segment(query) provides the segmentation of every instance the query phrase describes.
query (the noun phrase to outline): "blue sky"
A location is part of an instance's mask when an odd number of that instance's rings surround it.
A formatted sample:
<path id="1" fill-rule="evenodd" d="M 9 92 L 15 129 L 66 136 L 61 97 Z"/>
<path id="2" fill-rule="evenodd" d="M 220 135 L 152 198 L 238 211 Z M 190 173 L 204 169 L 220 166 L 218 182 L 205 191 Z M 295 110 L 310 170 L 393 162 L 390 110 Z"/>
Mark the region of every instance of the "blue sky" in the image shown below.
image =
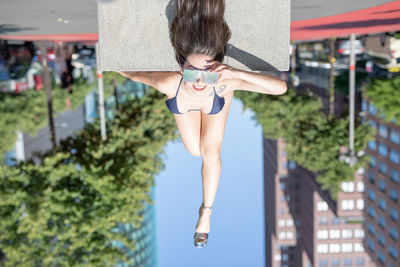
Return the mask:
<path id="1" fill-rule="evenodd" d="M 209 233 L 209 240 L 206 248 L 195 248 L 193 242 L 193 237 L 198 217 L 198 210 L 202 202 L 201 158 L 191 156 L 186 150 L 180 140 L 168 143 L 164 160 L 166 168 L 155 178 L 156 184 L 156 211 L 159 266 L 185 267 L 190 266 L 228 266 L 232 267 L 237 266 L 265 266 L 264 218 L 263 199 L 262 130 L 251 118 L 253 112 L 247 111 L 243 112 L 241 101 L 234 99 L 231 106 L 221 152 L 222 166 L 221 175 L 211 217 L 211 229 Z"/>

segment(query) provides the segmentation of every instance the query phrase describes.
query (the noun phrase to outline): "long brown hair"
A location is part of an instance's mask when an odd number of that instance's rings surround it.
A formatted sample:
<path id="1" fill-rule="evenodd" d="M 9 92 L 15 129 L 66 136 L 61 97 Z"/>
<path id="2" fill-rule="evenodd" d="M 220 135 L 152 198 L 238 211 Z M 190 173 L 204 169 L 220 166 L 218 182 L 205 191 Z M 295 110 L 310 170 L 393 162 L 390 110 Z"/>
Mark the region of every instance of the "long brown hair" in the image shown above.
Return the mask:
<path id="1" fill-rule="evenodd" d="M 171 24 L 171 42 L 174 48 L 176 59 L 179 64 L 183 65 L 188 55 L 193 54 L 205 54 L 212 57 L 216 61 L 222 62 L 226 52 L 226 46 L 231 36 L 231 32 L 224 18 L 225 6 L 224 0 L 177 0 L 178 4 L 178 9 L 177 14 Z"/>

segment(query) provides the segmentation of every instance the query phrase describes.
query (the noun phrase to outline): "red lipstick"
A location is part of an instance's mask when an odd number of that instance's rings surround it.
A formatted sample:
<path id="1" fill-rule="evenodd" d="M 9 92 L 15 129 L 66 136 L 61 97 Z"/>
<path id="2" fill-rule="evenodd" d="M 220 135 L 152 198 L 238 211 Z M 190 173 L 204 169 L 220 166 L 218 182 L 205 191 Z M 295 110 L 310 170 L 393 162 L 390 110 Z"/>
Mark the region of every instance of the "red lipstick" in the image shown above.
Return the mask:
<path id="1" fill-rule="evenodd" d="M 204 87 L 200 88 L 198 88 L 193 85 L 192 85 L 195 90 L 200 91 L 204 90 L 206 88 L 206 84 Z"/>

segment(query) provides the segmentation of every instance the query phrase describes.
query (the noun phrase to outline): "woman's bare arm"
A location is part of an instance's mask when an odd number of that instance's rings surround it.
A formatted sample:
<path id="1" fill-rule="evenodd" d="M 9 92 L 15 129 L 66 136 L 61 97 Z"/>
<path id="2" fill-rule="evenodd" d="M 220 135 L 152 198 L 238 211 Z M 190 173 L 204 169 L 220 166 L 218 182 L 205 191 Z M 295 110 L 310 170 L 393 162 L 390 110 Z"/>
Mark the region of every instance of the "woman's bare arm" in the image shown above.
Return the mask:
<path id="1" fill-rule="evenodd" d="M 237 78 L 232 81 L 233 82 L 234 90 L 242 90 L 275 95 L 279 95 L 283 94 L 287 91 L 287 87 L 286 82 L 279 79 L 273 76 L 267 74 L 250 72 L 239 70 L 238 69 Z"/>
<path id="2" fill-rule="evenodd" d="M 171 89 L 173 89 L 174 82 L 178 73 L 176 72 L 168 71 L 133 71 L 135 72 L 129 71 L 117 71 L 122 75 L 134 81 L 143 83 L 149 86 L 154 88 L 164 94 L 169 95 L 171 94 Z"/>
<path id="3" fill-rule="evenodd" d="M 252 72 L 241 70 L 235 69 L 227 65 L 216 62 L 211 69 L 211 71 L 220 73 L 219 79 L 222 80 L 226 79 L 230 85 L 229 87 L 233 90 L 240 90 L 249 91 L 267 94 L 279 95 L 284 94 L 287 90 L 287 86 L 285 82 L 273 76 L 267 74 L 261 73 Z"/>

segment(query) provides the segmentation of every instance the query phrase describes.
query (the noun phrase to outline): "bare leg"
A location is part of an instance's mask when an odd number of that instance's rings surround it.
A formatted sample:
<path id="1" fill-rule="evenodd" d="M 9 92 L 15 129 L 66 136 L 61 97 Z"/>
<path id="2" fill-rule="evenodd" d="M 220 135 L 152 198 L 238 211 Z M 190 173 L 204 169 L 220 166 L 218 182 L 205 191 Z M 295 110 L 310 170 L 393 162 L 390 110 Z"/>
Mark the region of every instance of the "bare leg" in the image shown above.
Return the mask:
<path id="1" fill-rule="evenodd" d="M 212 207 L 213 205 L 217 190 L 221 171 L 221 163 L 220 152 L 224 134 L 225 127 L 233 95 L 232 93 L 225 96 L 225 105 L 222 111 L 215 115 L 206 115 L 202 112 L 202 124 L 200 142 L 200 150 L 203 162 L 202 163 L 202 174 L 203 196 L 203 202 L 205 207 Z M 210 217 L 212 210 L 204 209 L 200 207 L 199 214 L 200 212 L 200 217 L 196 227 L 196 232 L 207 233 L 210 231 Z"/>

